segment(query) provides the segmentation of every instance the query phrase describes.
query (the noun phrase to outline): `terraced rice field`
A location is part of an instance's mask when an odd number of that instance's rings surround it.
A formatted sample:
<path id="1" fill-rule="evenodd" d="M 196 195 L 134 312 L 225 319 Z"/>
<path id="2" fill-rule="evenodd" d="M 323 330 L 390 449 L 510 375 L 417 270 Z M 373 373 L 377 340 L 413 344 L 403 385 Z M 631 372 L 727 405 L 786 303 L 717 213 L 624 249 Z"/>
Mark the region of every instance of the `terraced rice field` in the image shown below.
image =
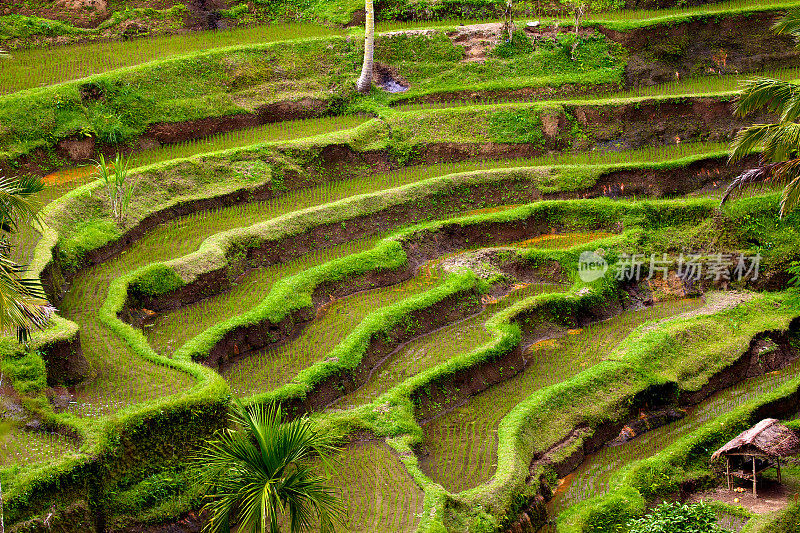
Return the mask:
<path id="1" fill-rule="evenodd" d="M 244 396 L 273 389 L 285 384 L 301 370 L 318 361 L 324 360 L 326 355 L 342 341 L 371 312 L 398 302 L 406 298 L 426 292 L 437 285 L 441 279 L 441 273 L 435 268 L 427 268 L 423 266 L 415 277 L 397 285 L 364 291 L 332 302 L 321 308 L 309 326 L 303 330 L 297 338 L 275 348 L 263 351 L 233 364 L 223 375 L 230 384 L 235 393 Z"/>
<path id="2" fill-rule="evenodd" d="M 546 234 L 512 244 L 514 247 L 525 248 L 552 249 L 563 249 L 582 245 L 597 240 L 612 236 L 614 234 L 602 232 L 572 232 L 560 234 Z"/>
<path id="3" fill-rule="evenodd" d="M 288 39 L 337 35 L 337 31 L 315 25 L 292 24 L 235 29 L 226 31 L 211 31 L 126 41 L 101 42 L 57 47 L 13 51 L 0 73 L 0 94 L 9 93 L 64 82 L 177 55 L 224 47 L 273 42 Z"/>
<path id="4" fill-rule="evenodd" d="M 686 416 L 679 420 L 658 428 L 653 429 L 621 445 L 603 448 L 586 459 L 577 470 L 562 480 L 550 505 L 554 516 L 570 506 L 608 490 L 610 476 L 623 465 L 632 460 L 644 459 L 658 453 L 668 445 L 689 434 L 715 418 L 731 411 L 756 397 L 768 392 L 795 378 L 800 370 L 800 362 L 795 362 L 784 369 L 742 381 L 731 387 L 715 394 L 687 411 Z"/>
<path id="5" fill-rule="evenodd" d="M 517 494 L 528 482 L 533 495 L 540 483 L 527 467 L 536 458 L 515 441 L 521 436 L 556 443 L 561 435 L 537 435 L 530 419 L 507 415 L 536 393 L 569 389 L 576 382 L 611 388 L 624 395 L 652 377 L 643 362 L 629 363 L 608 356 L 641 325 L 658 332 L 670 326 L 663 320 L 705 307 L 722 330 L 747 331 L 735 309 L 726 314 L 698 297 L 616 309 L 619 294 L 646 300 L 650 285 L 586 280 L 575 270 L 581 252 L 595 249 L 612 260 L 636 246 L 649 251 L 761 252 L 775 291 L 764 297 L 762 315 L 781 321 L 797 303 L 780 286 L 795 259 L 800 218 L 775 221 L 775 198 L 769 195 L 718 209 L 723 180 L 691 194 L 709 198 L 617 200 L 622 192 L 600 188 L 615 163 L 624 179 L 641 179 L 644 191 L 694 180 L 694 172 L 726 172 L 720 157 L 742 124 L 725 103 L 750 74 L 707 75 L 615 92 L 622 84 L 625 38 L 611 44 L 587 25 L 580 45 L 597 44 L 606 56 L 570 58 L 569 35 L 544 35 L 530 49 L 489 51 L 482 61 L 463 61 L 449 38 L 425 32 L 398 37 L 385 52 L 393 65 L 412 64 L 409 78 L 433 67 L 418 60 L 413 39 L 433 39 L 431 65 L 446 56 L 449 66 L 471 79 L 425 73 L 408 93 L 366 95 L 304 63 L 303 49 L 342 41 L 304 39 L 357 33 L 302 24 L 12 52 L 11 59 L 0 59 L 0 104 L 50 106 L 35 88 L 126 67 L 158 72 L 159 63 L 142 64 L 197 52 L 173 63 L 186 68 L 186 84 L 200 95 L 205 80 L 202 51 L 215 50 L 222 59 L 226 78 L 205 109 L 190 97 L 186 101 L 168 100 L 175 122 L 206 116 L 214 121 L 241 104 L 240 83 L 259 104 L 275 101 L 288 117 L 339 115 L 284 121 L 133 152 L 129 166 L 134 179 L 148 175 L 167 201 L 182 193 L 184 168 L 160 164 L 192 158 L 187 172 L 210 190 L 223 167 L 255 161 L 253 186 L 269 174 L 277 196 L 165 220 L 116 256 L 79 270 L 66 286 L 57 314 L 75 324 L 90 374 L 78 385 L 46 387 L 46 348 L 33 352 L 2 345 L 1 378 L 15 382 L 2 398 L 36 423 L 46 421 L 61 432 L 27 431 L 0 418 L 0 478 L 11 524 L 40 520 L 52 508 L 73 503 L 57 499 L 72 493 L 94 521 L 136 530 L 171 526 L 198 510 L 187 453 L 212 437 L 201 409 L 218 409 L 221 418 L 232 394 L 250 403 L 274 393 L 287 402 L 308 400 L 304 392 L 322 384 L 308 378 L 323 361 L 347 380 L 349 369 L 331 354 L 382 315 L 458 280 L 473 311 L 447 314 L 440 307 L 413 310 L 442 313 L 437 329 L 414 322 L 375 366 L 354 372 L 367 382 L 342 397 L 325 398 L 309 420 L 335 435 L 349 435 L 329 483 L 340 493 L 348 513 L 341 532 L 488 531 L 522 504 Z M 334 288 L 341 280 L 333 261 L 368 251 L 392 234 L 402 230 L 409 257 L 432 257 L 407 278 L 318 304 L 314 317 L 281 343 L 240 355 L 215 371 L 184 358 L 180 349 L 212 329 L 267 304 L 277 313 L 295 308 L 304 291 L 285 296 L 275 289 L 281 281 L 323 272 Z M 602 448 L 561 481 L 547 510 L 552 520 L 569 507 L 606 493 L 612 474 L 631 461 L 657 455 L 672 443 L 736 408 L 754 404 L 780 385 L 796 383 L 800 364 L 728 387 L 689 410 L 684 417 L 619 446 Z M 113 320 L 127 316 L 123 303 L 119 314 L 99 319 L 114 281 L 152 263 L 175 264 L 210 238 L 237 229 L 223 256 L 197 257 L 188 267 L 159 265 L 158 280 L 144 278 L 154 295 L 174 295 L 171 275 L 212 272 L 225 260 L 232 287 L 158 313 L 145 320 L 142 332 L 157 358 L 137 334 Z M 59 131 L 47 138 L 17 137 L 0 151 L 0 168 L 11 172 L 43 154 L 65 158 L 63 141 L 98 135 L 98 147 L 109 148 L 97 132 L 70 126 L 85 119 L 68 113 L 106 113 L 101 119 L 124 119 L 107 94 L 94 97 L 71 86 L 84 109 L 68 111 L 59 99 L 50 111 Z M 620 34 L 652 24 L 654 28 L 723 24 L 727 16 L 756 8 L 785 8 L 783 0 L 733 1 L 664 10 L 624 10 L 594 18 Z M 61 202 L 85 217 L 70 227 L 54 216 L 61 235 L 56 261 L 68 260 L 77 241 L 92 247 L 94 223 L 114 223 L 99 200 L 58 200 L 91 177 L 92 167 L 64 168 L 46 177 L 39 203 Z M 478 375 L 498 358 L 522 352 L 526 368 L 471 396 L 436 404 L 421 428 L 415 424 L 415 395 L 453 378 L 453 371 Z M 540 180 L 542 190 L 564 199 L 606 193 L 609 198 L 527 204 L 536 183 L 510 180 L 508 190 L 458 200 L 471 176 L 503 168 Z M 187 425 L 186 447 L 140 464 L 141 434 L 159 435 L 158 416 L 178 414 Z M 258 257 L 271 229 L 312 234 L 316 244 L 294 246 L 289 237 L 270 263 L 245 264 L 244 257 Z M 594 113 L 638 114 L 643 101 L 663 126 L 630 133 L 621 125 L 579 116 Z M 562 313 L 614 317 L 573 329 L 552 326 L 532 334 L 505 313 L 512 307 L 547 324 L 570 322 Z M 520 93 L 496 103 L 479 85 L 521 83 L 515 70 L 562 69 L 527 81 Z M 702 346 L 716 331 L 697 332 L 686 326 L 664 341 L 666 349 Z M 13 235 L 14 258 L 29 261 L 40 238 L 32 227 Z M 800 69 L 765 60 L 760 75 L 786 81 L 800 79 Z M 456 26 L 456 20 L 379 23 L 379 31 Z M 262 43 L 278 43 L 267 52 L 277 54 L 273 65 L 252 65 L 241 59 Z M 451 275 L 448 260 L 479 258 L 474 277 Z M 687 46 L 673 59 L 682 65 L 710 61 Z M 134 213 L 149 214 L 161 204 L 133 194 Z M 770 44 L 765 56 L 796 59 L 786 43 Z M 30 480 L 42 475 L 39 499 L 27 500 Z M 371 334 L 379 341 L 393 339 L 397 322 Z M 567 101 L 562 84 L 581 84 L 581 95 Z M 676 117 L 687 126 L 673 138 L 663 136 Z M 401 202 L 407 212 L 381 211 L 384 200 Z M 303 188 L 286 190 L 283 177 L 299 175 Z M 718 119 L 731 132 L 697 130 Z M 408 105 L 402 99 L 424 94 L 434 102 Z M 140 128 L 126 150 L 149 123 L 141 117 L 130 123 Z M 564 283 L 524 282 L 530 274 Z M 545 105 L 521 106 L 509 102 L 553 100 Z M 10 138 L 0 115 L 0 144 Z M 138 483 L 159 481 L 136 497 Z M 590 426 L 597 422 L 583 413 L 573 417 Z M 519 268 L 519 279 L 494 275 Z M 656 104 L 650 97 L 688 96 Z M 94 501 L 110 502 L 94 517 Z M 342 66 L 360 62 L 350 51 Z M 684 137 L 722 142 L 679 142 Z M 701 291 L 721 288 L 704 280 Z M 192 374 L 208 377 L 198 388 Z M 430 131 L 432 139 L 418 139 L 419 131 Z M 665 60 L 656 54 L 652 63 L 660 68 Z"/>
<path id="6" fill-rule="evenodd" d="M 262 268 L 255 269 L 239 277 L 231 290 L 199 301 L 172 311 L 167 311 L 156 316 L 153 322 L 145 326 L 148 339 L 152 347 L 160 353 L 170 354 L 190 339 L 217 323 L 239 315 L 251 309 L 267 297 L 273 284 L 279 280 L 345 255 L 353 254 L 372 248 L 380 238 L 380 236 L 356 240 L 304 255 L 297 259 Z"/>
<path id="7" fill-rule="evenodd" d="M 334 405 L 338 407 L 350 408 L 369 403 L 379 396 L 408 378 L 460 354 L 467 353 L 491 340 L 491 336 L 485 329 L 486 320 L 494 314 L 526 298 L 539 294 L 564 290 L 567 287 L 551 284 L 531 284 L 517 289 L 498 299 L 489 299 L 484 310 L 473 316 L 438 329 L 426 335 L 418 337 L 400 347 L 391 354 L 374 370 L 367 383 L 352 393 L 347 395 Z"/>
<path id="8" fill-rule="evenodd" d="M 89 378 L 76 388 L 74 398 L 68 407 L 69 411 L 81 417 L 96 417 L 111 414 L 125 407 L 154 398 L 186 391 L 193 385 L 193 379 L 183 372 L 173 368 L 153 364 L 135 355 L 124 341 L 109 330 L 100 322 L 97 312 L 105 300 L 110 282 L 119 275 L 151 262 L 154 249 L 147 246 L 151 239 L 142 239 L 143 246 L 131 248 L 128 252 L 115 259 L 81 271 L 73 281 L 72 289 L 66 294 L 59 307 L 61 316 L 78 324 L 81 328 L 83 353 L 90 365 Z"/>
<path id="9" fill-rule="evenodd" d="M 421 463 L 426 474 L 453 493 L 472 488 L 488 480 L 494 474 L 497 460 L 497 442 L 496 433 L 500 422 L 513 407 L 535 391 L 567 379 L 601 361 L 635 328 L 650 321 L 680 314 L 703 306 L 702 301 L 694 299 L 658 303 L 645 309 L 625 311 L 617 317 L 535 342 L 525 352 L 526 366 L 524 371 L 503 382 L 501 386 L 494 386 L 470 399 L 465 404 L 441 415 L 423 426 L 424 434 Z"/>
<path id="10" fill-rule="evenodd" d="M 353 128 L 367 121 L 369 117 L 353 116 L 328 117 L 289 121 L 267 124 L 256 127 L 236 130 L 194 140 L 169 144 L 135 153 L 128 164 L 132 167 L 140 167 L 171 160 L 186 158 L 199 154 L 208 153 L 264 143 L 274 143 L 336 132 Z"/>
<path id="11" fill-rule="evenodd" d="M 77 452 L 78 446 L 73 440 L 60 434 L 41 431 L 27 431 L 23 429 L 2 424 L 0 428 L 0 467 L 17 465 L 29 462 L 43 462 L 57 459 L 71 453 Z"/>
<path id="12" fill-rule="evenodd" d="M 386 444 L 375 440 L 367 440 L 350 444 L 341 454 L 339 459 L 341 466 L 331 481 L 333 486 L 341 488 L 343 501 L 348 511 L 344 531 L 361 532 L 391 531 L 396 532 L 415 532 L 423 511 L 423 493 L 410 476 L 398 458 Z"/>

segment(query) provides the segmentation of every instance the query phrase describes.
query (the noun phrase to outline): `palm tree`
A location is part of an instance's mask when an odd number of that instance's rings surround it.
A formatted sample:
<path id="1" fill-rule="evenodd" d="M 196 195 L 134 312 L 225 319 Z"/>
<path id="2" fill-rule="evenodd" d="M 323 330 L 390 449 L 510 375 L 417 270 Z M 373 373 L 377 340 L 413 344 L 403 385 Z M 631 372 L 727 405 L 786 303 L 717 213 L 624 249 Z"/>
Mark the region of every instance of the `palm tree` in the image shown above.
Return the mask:
<path id="1" fill-rule="evenodd" d="M 34 328 L 43 329 L 48 321 L 53 309 L 48 303 L 39 279 L 24 278 L 28 267 L 16 263 L 10 256 L 12 247 L 9 236 L 18 229 L 18 225 L 23 222 L 31 222 L 37 219 L 36 206 L 29 200 L 30 196 L 42 190 L 44 186 L 39 178 L 28 177 L 12 179 L 0 176 L 0 330 L 5 331 L 16 330 L 18 340 L 23 343 L 27 343 Z"/>
<path id="2" fill-rule="evenodd" d="M 329 438 L 317 432 L 306 417 L 283 423 L 282 409 L 277 405 L 245 407 L 235 398 L 232 413 L 233 429 L 223 430 L 218 439 L 208 443 L 197 458 L 201 481 L 209 500 L 205 507 L 211 517 L 206 529 L 211 533 L 229 532 L 231 525 L 236 524 L 241 533 L 280 533 L 280 524 L 287 524 L 291 533 L 306 531 L 318 524 L 322 532 L 332 532 L 343 516 L 343 508 L 335 490 L 327 486 L 325 478 L 317 474 L 311 463 L 318 457 L 327 471 L 330 466 L 332 456 L 336 449 Z"/>
<path id="3" fill-rule="evenodd" d="M 370 90 L 373 73 L 374 59 L 374 9 L 373 0 L 365 0 L 365 11 L 366 15 L 365 32 L 365 48 L 362 71 L 356 86 L 357 90 L 362 93 L 366 93 Z"/>
<path id="4" fill-rule="evenodd" d="M 800 103 L 800 85 L 788 81 L 769 79 L 753 79 L 744 83 L 735 107 L 736 115 L 745 116 L 758 110 L 774 113 L 780 117 L 778 122 L 773 124 L 755 124 L 738 132 L 731 146 L 730 161 L 734 162 L 740 160 L 757 149 L 761 149 L 761 160 L 759 166 L 744 172 L 735 178 L 724 194 L 721 204 L 753 187 L 783 187 L 779 215 L 781 219 L 800 205 Z M 786 15 L 772 27 L 776 33 L 800 37 L 800 11 Z"/>

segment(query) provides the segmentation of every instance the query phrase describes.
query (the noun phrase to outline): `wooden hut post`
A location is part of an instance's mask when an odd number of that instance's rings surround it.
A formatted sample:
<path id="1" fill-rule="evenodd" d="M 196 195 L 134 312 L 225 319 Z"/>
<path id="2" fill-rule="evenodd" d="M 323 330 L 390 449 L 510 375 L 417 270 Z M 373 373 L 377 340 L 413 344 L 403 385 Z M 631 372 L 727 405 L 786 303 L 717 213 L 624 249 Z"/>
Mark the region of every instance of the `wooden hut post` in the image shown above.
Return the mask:
<path id="1" fill-rule="evenodd" d="M 777 459 L 776 467 L 777 469 L 777 480 L 780 485 L 781 481 L 781 469 L 780 456 L 778 456 Z"/>
<path id="2" fill-rule="evenodd" d="M 756 481 L 756 457 L 752 455 L 753 475 L 753 494 L 754 498 L 757 498 Z"/>
<path id="3" fill-rule="evenodd" d="M 731 479 L 730 468 L 730 457 L 726 455 L 726 478 L 728 491 L 732 489 Z"/>

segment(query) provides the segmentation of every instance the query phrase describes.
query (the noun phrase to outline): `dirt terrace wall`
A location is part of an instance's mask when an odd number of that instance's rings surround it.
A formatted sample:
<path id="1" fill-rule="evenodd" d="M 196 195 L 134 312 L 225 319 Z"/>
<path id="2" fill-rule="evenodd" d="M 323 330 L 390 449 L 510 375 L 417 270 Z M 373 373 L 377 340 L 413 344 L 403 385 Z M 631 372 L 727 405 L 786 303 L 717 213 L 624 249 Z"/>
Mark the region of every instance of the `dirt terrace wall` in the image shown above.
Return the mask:
<path id="1" fill-rule="evenodd" d="M 619 84 L 606 84 L 588 85 L 573 83 L 569 83 L 558 86 L 530 87 L 523 87 L 515 89 L 469 90 L 460 90 L 434 93 L 416 96 L 412 95 L 404 99 L 391 101 L 390 105 L 396 107 L 410 104 L 427 103 L 431 104 L 470 101 L 478 103 L 489 103 L 506 100 L 519 101 L 532 101 L 562 99 L 567 99 L 573 97 L 591 95 L 595 96 L 619 90 Z"/>
<path id="2" fill-rule="evenodd" d="M 194 450 L 198 443 L 208 440 L 228 423 L 228 405 L 220 398 L 211 398 L 185 403 L 175 408 L 153 410 L 144 414 L 139 422 L 127 425 L 112 437 L 114 441 L 102 449 L 98 455 L 86 459 L 73 467 L 61 470 L 33 485 L 25 497 L 6 501 L 5 514 L 7 531 L 22 533 L 50 531 L 62 531 L 67 533 L 105 530 L 103 505 L 108 491 L 134 468 L 179 458 L 184 458 Z M 32 515 L 38 518 L 24 520 Z"/>
<path id="3" fill-rule="evenodd" d="M 67 338 L 61 338 L 38 348 L 45 365 L 48 386 L 52 387 L 60 385 L 73 385 L 81 381 L 87 376 L 89 369 L 89 364 L 83 355 L 79 331 L 75 331 L 75 333 Z"/>
<path id="4" fill-rule="evenodd" d="M 461 370 L 432 383 L 423 390 L 416 391 L 411 397 L 415 407 L 415 418 L 421 425 L 467 402 L 471 397 L 507 380 L 524 371 L 528 363 L 524 355 L 526 350 L 534 341 L 551 336 L 564 327 L 551 321 L 537 310 L 532 313 L 526 310 L 513 320 L 524 328 L 522 342 L 493 360 L 487 360 L 479 365 Z M 582 327 L 588 324 L 609 318 L 622 312 L 623 308 L 622 301 L 618 299 L 607 300 L 607 306 L 600 308 L 586 307 L 570 315 L 575 327 Z"/>
<path id="5" fill-rule="evenodd" d="M 261 268 L 288 261 L 319 249 L 344 243 L 356 239 L 378 235 L 404 224 L 418 222 L 448 215 L 471 208 L 502 205 L 509 203 L 530 202 L 543 198 L 541 193 L 529 180 L 507 179 L 487 183 L 481 186 L 459 189 L 457 194 L 439 195 L 393 206 L 375 213 L 358 216 L 342 222 L 322 223 L 305 232 L 268 241 L 246 250 L 245 261 L 253 268 Z M 138 305 L 157 312 L 172 309 L 198 301 L 208 296 L 230 289 L 229 266 L 203 274 L 200 279 L 177 290 L 157 297 L 151 297 L 133 294 Z M 385 282 L 376 279 L 369 282 L 377 286 Z M 399 281 L 390 277 L 385 280 L 395 283 Z M 358 290 L 367 288 L 363 283 Z"/>
<path id="6" fill-rule="evenodd" d="M 480 207 L 529 202 L 536 199 L 578 197 L 675 194 L 689 192 L 738 173 L 738 168 L 719 167 L 720 160 L 700 160 L 684 168 L 656 170 L 626 170 L 607 172 L 592 188 L 571 193 L 542 194 L 526 180 L 510 179 L 492 182 L 441 198 L 437 196 L 408 205 L 404 204 L 346 221 L 319 225 L 301 234 L 276 239 L 247 250 L 246 261 L 252 268 L 260 268 L 294 259 L 315 250 L 384 232 L 399 225 L 434 218 L 473 207 Z M 404 244 L 409 257 L 409 267 L 398 271 L 369 272 L 344 282 L 322 285 L 314 291 L 315 308 L 322 302 L 367 289 L 395 284 L 411 277 L 415 268 L 424 261 L 488 240 L 485 235 L 491 235 L 493 243 L 513 242 L 554 230 L 551 225 L 526 222 L 511 226 L 502 223 L 482 224 L 476 230 L 471 226 L 462 229 L 461 236 L 450 228 L 447 235 L 427 235 Z M 216 367 L 229 363 L 233 355 L 241 355 L 280 343 L 294 336 L 314 315 L 311 309 L 296 312 L 279 324 L 257 324 L 232 330 L 210 352 L 204 363 Z M 136 323 L 140 308 L 158 312 L 176 309 L 231 289 L 232 272 L 241 273 L 240 266 L 232 264 L 200 275 L 196 280 L 178 289 L 156 297 L 132 293 L 122 315 L 129 322 Z"/>
<path id="7" fill-rule="evenodd" d="M 754 123 L 772 122 L 774 118 L 767 115 L 752 115 L 745 118 L 734 117 L 732 98 L 683 97 L 666 100 L 644 100 L 614 105 L 592 104 L 583 105 L 565 104 L 561 109 L 543 113 L 545 144 L 479 143 L 463 143 L 441 142 L 422 145 L 416 148 L 411 160 L 415 164 L 430 164 L 434 162 L 456 162 L 470 159 L 477 160 L 536 157 L 552 151 L 626 150 L 647 147 L 675 145 L 684 142 L 729 142 L 737 131 Z"/>
<path id="8" fill-rule="evenodd" d="M 796 361 L 800 353 L 791 344 L 787 332 L 775 331 L 766 331 L 755 336 L 751 341 L 748 349 L 728 367 L 710 377 L 707 384 L 698 391 L 678 391 L 674 385 L 645 391 L 642 395 L 647 401 L 635 401 L 629 409 L 619 409 L 632 419 L 644 408 L 651 412 L 666 407 L 676 407 L 683 408 L 698 404 L 712 394 L 730 387 L 744 380 L 784 368 Z M 603 424 L 594 429 L 583 426 L 577 427 L 558 444 L 544 453 L 534 457 L 530 464 L 531 477 L 540 466 L 550 466 L 560 479 L 577 468 L 588 456 L 620 436 L 621 431 L 631 423 L 623 421 Z M 540 483 L 540 493 L 532 500 L 530 507 L 506 530 L 512 533 L 534 533 L 545 523 L 546 517 L 540 521 L 531 517 L 541 518 L 545 501 L 552 496 L 552 489 L 544 481 L 530 478 L 529 482 Z M 777 400 L 759 408 L 752 419 L 757 420 L 767 417 L 780 417 L 797 414 L 798 393 L 786 398 Z M 550 459 L 554 452 L 576 442 L 580 438 L 584 439 L 582 445 L 576 446 L 573 452 L 556 461 Z M 653 416 L 650 420 L 668 423 L 674 418 L 668 414 L 664 416 Z M 790 322 L 789 331 L 797 331 L 800 326 L 800 317 Z M 651 429 L 659 426 L 652 424 Z"/>
<path id="9" fill-rule="evenodd" d="M 150 124 L 142 137 L 142 142 L 149 143 L 168 144 L 190 140 L 239 129 L 252 128 L 261 125 L 285 121 L 329 116 L 335 112 L 331 101 L 306 97 L 295 101 L 282 101 L 264 105 L 258 108 L 255 113 L 245 113 L 178 122 L 162 122 Z"/>
<path id="10" fill-rule="evenodd" d="M 400 161 L 387 150 L 355 152 L 345 144 L 324 146 L 320 157 L 326 170 L 351 173 L 354 161 L 373 166 L 375 172 L 398 168 L 406 165 L 474 159 L 483 160 L 540 156 L 551 151 L 618 150 L 701 141 L 730 142 L 738 130 L 756 123 L 773 122 L 776 118 L 765 114 L 741 118 L 733 116 L 732 97 L 677 97 L 663 100 L 644 99 L 625 103 L 566 104 L 562 112 L 544 113 L 545 144 L 433 142 L 415 145 L 408 160 Z M 165 144 L 206 137 L 212 134 L 244 128 L 258 119 L 245 114 L 181 122 L 152 124 L 149 132 L 122 151 L 131 152 L 130 146 L 137 146 L 136 150 L 160 145 L 159 138 Z M 43 154 L 35 154 L 17 159 L 19 167 L 13 169 L 0 163 L 0 171 L 12 175 L 23 173 L 43 174 L 37 163 Z M 111 154 L 121 147 L 113 145 L 99 147 L 88 139 L 88 145 L 74 152 L 74 163 L 88 163 L 98 151 Z M 288 154 L 308 151 L 285 147 Z"/>
<path id="11" fill-rule="evenodd" d="M 255 188 L 235 191 L 214 197 L 184 201 L 148 215 L 133 227 L 127 230 L 120 238 L 98 248 L 88 251 L 83 257 L 79 270 L 108 260 L 116 256 L 152 229 L 168 221 L 199 211 L 224 207 L 250 202 L 267 200 L 277 196 L 270 183 L 266 183 Z M 67 282 L 74 276 L 76 272 L 64 272 L 58 261 L 52 261 L 45 268 L 40 277 L 48 298 L 52 302 L 59 302 Z M 296 175 L 288 173 L 284 186 L 291 188 L 300 186 Z M 59 256 L 56 248 L 54 255 Z"/>
<path id="12" fill-rule="evenodd" d="M 780 13 L 767 11 L 732 16 L 720 15 L 699 16 L 690 21 L 649 26 L 628 31 L 617 31 L 602 27 L 598 28 L 603 34 L 625 47 L 631 54 L 625 70 L 625 82 L 627 87 L 639 87 L 670 82 L 691 77 L 709 75 L 753 72 L 758 70 L 784 68 L 800 66 L 800 53 L 792 36 L 776 36 L 770 29 Z"/>
<path id="13" fill-rule="evenodd" d="M 614 198 L 637 196 L 657 197 L 684 194 L 731 179 L 756 162 L 756 158 L 749 158 L 733 165 L 727 165 L 725 156 L 695 161 L 684 167 L 667 169 L 633 169 L 615 170 L 602 174 L 592 187 L 572 192 L 541 193 L 525 180 L 508 179 L 475 187 L 468 194 L 459 189 L 459 195 L 448 195 L 444 200 L 437 197 L 407 205 L 394 206 L 378 213 L 356 217 L 347 221 L 319 225 L 305 233 L 265 243 L 257 248 L 248 249 L 246 260 L 252 266 L 263 267 L 291 260 L 314 250 L 343 243 L 355 239 L 379 234 L 401 224 L 422 221 L 462 210 L 467 206 L 482 207 L 549 199 L 588 198 L 603 196 Z M 134 305 L 156 311 L 172 310 L 229 289 L 232 276 L 228 267 L 203 274 L 194 282 L 175 291 L 155 298 L 137 294 Z M 355 162 L 360 154 L 349 149 L 336 151 L 335 164 L 342 161 Z M 112 251 L 98 251 L 97 256 L 110 257 Z"/>
<path id="14" fill-rule="evenodd" d="M 338 399 L 356 390 L 367 381 L 374 370 L 379 367 L 380 363 L 406 342 L 414 338 L 431 332 L 449 324 L 480 312 L 482 308 L 481 298 L 475 289 L 453 294 L 429 307 L 412 312 L 408 322 L 395 327 L 387 335 L 371 336 L 366 352 L 358 365 L 352 372 L 343 370 L 321 382 L 303 398 L 294 398 L 284 403 L 286 410 L 294 416 L 313 411 L 321 411 Z"/>
<path id="15" fill-rule="evenodd" d="M 630 54 L 624 71 L 623 84 L 626 88 L 644 87 L 682 80 L 692 77 L 742 73 L 800 66 L 800 54 L 791 36 L 776 36 L 771 29 L 772 23 L 780 16 L 780 12 L 770 11 L 733 15 L 699 15 L 688 21 L 655 24 L 630 30 L 621 31 L 598 26 L 598 30 L 611 40 L 620 43 Z M 585 85 L 571 83 L 556 87 L 552 86 L 489 90 L 459 90 L 416 96 L 394 101 L 393 106 L 411 103 L 440 103 L 460 101 L 480 102 L 501 99 L 528 100 L 532 101 L 585 95 L 591 97 L 618 89 L 617 84 Z M 675 6 L 679 0 L 632 0 L 636 7 L 651 9 Z M 546 28 L 549 36 L 556 32 L 566 33 L 572 31 L 568 25 L 557 29 Z M 541 28 L 525 28 L 527 35 L 542 36 Z M 691 6 L 706 3 L 701 0 L 690 2 Z"/>

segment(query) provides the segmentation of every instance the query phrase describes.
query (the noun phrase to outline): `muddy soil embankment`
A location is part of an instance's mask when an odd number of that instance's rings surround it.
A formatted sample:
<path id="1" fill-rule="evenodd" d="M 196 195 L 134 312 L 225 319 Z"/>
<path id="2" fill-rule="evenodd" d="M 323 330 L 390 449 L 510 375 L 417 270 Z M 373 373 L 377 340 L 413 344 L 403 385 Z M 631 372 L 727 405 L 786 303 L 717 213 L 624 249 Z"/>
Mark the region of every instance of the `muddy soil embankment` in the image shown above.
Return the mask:
<path id="1" fill-rule="evenodd" d="M 680 418 L 685 409 L 698 404 L 713 394 L 747 379 L 785 368 L 800 357 L 800 353 L 791 341 L 790 332 L 796 332 L 800 326 L 800 317 L 791 322 L 788 331 L 765 331 L 751 338 L 748 349 L 724 369 L 709 377 L 708 382 L 699 391 L 687 391 L 669 387 L 644 391 L 640 396 L 644 401 L 634 401 L 629 408 L 619 410 L 628 414 L 619 421 L 602 424 L 596 428 L 585 426 L 576 427 L 555 446 L 533 458 L 530 467 L 532 477 L 543 465 L 552 468 L 560 479 L 577 468 L 587 457 L 609 443 L 628 440 L 627 431 L 644 417 L 648 420 L 647 428 L 652 429 Z M 553 489 L 544 480 L 531 477 L 527 482 L 539 485 L 539 493 L 532 499 L 531 504 L 507 530 L 511 533 L 535 533 L 548 519 L 544 503 L 552 496 Z M 797 412 L 798 392 L 788 397 L 769 402 L 757 409 L 753 417 L 754 422 L 767 417 L 783 417 Z M 574 445 L 579 438 L 583 440 L 582 445 Z M 562 453 L 566 449 L 571 449 L 571 453 Z"/>

